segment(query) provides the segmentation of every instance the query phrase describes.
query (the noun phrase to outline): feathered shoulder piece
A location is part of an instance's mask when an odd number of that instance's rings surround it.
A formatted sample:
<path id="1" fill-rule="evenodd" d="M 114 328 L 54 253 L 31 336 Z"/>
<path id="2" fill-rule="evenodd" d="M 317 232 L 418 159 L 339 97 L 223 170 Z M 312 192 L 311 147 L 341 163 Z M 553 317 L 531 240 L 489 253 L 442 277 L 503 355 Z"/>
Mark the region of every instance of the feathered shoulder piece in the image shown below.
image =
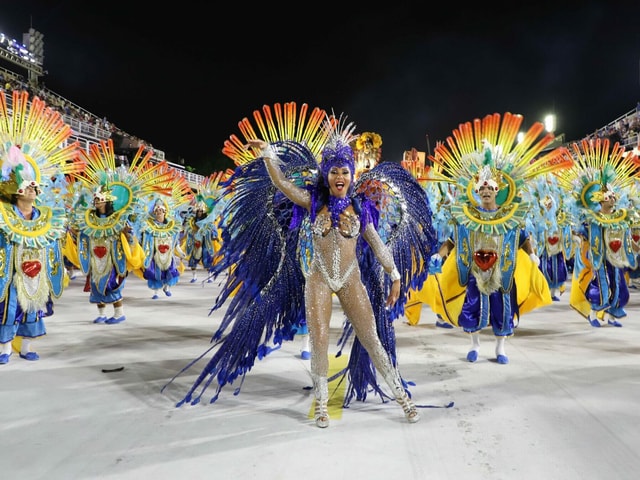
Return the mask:
<path id="1" fill-rule="evenodd" d="M 452 208 L 452 213 L 458 221 L 475 230 L 481 230 L 487 233 L 501 233 L 523 222 L 527 207 L 522 200 L 522 190 L 528 182 L 538 176 L 568 168 L 574 161 L 567 150 L 560 147 L 545 154 L 544 149 L 555 139 L 552 133 L 544 133 L 544 126 L 539 122 L 534 123 L 521 140 L 516 139 L 523 120 L 521 115 L 506 113 L 502 116 L 496 113 L 460 125 L 446 141 L 436 146 L 433 156 L 429 157 L 435 166 L 429 172 L 433 180 L 457 184 L 459 192 L 457 202 Z M 496 200 L 500 210 L 489 218 L 479 210 L 480 201 L 476 191 L 481 184 L 492 184 L 499 191 Z"/>
<path id="2" fill-rule="evenodd" d="M 45 102 L 37 97 L 29 100 L 28 92 L 15 90 L 10 98 L 3 91 L 0 95 L 0 164 L 1 168 L 0 191 L 3 200 L 10 202 L 13 194 L 20 194 L 26 186 L 36 186 L 42 194 L 43 187 L 61 181 L 66 174 L 79 174 L 83 168 L 83 164 L 77 160 L 78 144 L 73 142 L 68 142 L 72 132 L 71 127 L 64 123 L 60 114 L 46 106 Z M 46 203 L 51 206 L 63 207 L 64 203 L 61 196 L 57 197 L 50 190 L 45 195 L 39 196 L 39 203 Z"/>
<path id="3" fill-rule="evenodd" d="M 618 207 L 626 207 L 625 202 L 638 197 L 637 183 L 640 178 L 640 159 L 631 151 L 627 152 L 618 142 L 611 147 L 609 139 L 599 139 L 587 139 L 571 144 L 570 148 L 575 160 L 574 165 L 557 178 L 559 184 L 568 192 L 572 192 L 579 208 L 584 210 L 598 211 L 600 202 L 609 195 L 616 195 Z"/>

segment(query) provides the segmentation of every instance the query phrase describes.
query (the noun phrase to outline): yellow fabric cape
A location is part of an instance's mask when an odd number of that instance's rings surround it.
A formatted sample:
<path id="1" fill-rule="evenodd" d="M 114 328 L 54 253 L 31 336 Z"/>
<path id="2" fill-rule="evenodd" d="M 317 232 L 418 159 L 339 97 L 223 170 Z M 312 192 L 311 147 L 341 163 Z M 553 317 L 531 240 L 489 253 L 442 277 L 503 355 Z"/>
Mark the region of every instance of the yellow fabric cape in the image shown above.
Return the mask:
<path id="1" fill-rule="evenodd" d="M 415 325 L 419 322 L 422 305 L 426 304 L 445 321 L 458 327 L 458 319 L 464 300 L 466 288 L 459 284 L 455 255 L 455 249 L 453 249 L 448 256 L 442 267 L 442 273 L 429 275 L 422 289 L 410 291 L 405 311 L 405 315 L 410 325 Z M 514 277 L 517 289 L 517 300 L 519 307 L 520 316 L 535 309 L 552 303 L 551 295 L 548 284 L 542 273 L 522 249 L 518 249 Z"/>
<path id="2" fill-rule="evenodd" d="M 587 299 L 585 293 L 593 276 L 593 270 L 587 254 L 589 246 L 586 242 L 582 242 L 580 253 L 582 263 L 585 267 L 579 272 L 574 272 L 572 277 L 570 297 L 569 303 L 571 307 L 587 319 L 591 310 L 590 302 Z M 605 310 L 602 310 L 596 313 L 598 319 L 603 320 Z"/>
<path id="3" fill-rule="evenodd" d="M 127 270 L 132 271 L 139 276 L 138 271 L 143 267 L 144 261 L 144 251 L 136 238 L 133 245 L 130 245 L 123 232 L 121 235 L 121 241 L 123 248 L 123 252 L 127 260 Z M 77 246 L 73 236 L 68 232 L 67 232 L 64 244 L 62 250 L 63 255 L 77 268 L 80 269 L 80 264 Z"/>

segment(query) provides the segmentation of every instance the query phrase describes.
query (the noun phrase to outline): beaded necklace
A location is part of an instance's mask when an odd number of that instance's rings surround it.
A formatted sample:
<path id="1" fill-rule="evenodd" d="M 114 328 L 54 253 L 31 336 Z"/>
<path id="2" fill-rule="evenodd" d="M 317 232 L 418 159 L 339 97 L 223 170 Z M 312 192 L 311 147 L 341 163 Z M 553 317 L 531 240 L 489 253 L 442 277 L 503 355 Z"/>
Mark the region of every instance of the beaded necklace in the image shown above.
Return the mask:
<path id="1" fill-rule="evenodd" d="M 328 209 L 330 213 L 331 223 L 332 221 L 332 227 L 338 227 L 340 214 L 351 204 L 351 200 L 348 196 L 343 198 L 339 197 L 330 196 L 329 199 Z"/>

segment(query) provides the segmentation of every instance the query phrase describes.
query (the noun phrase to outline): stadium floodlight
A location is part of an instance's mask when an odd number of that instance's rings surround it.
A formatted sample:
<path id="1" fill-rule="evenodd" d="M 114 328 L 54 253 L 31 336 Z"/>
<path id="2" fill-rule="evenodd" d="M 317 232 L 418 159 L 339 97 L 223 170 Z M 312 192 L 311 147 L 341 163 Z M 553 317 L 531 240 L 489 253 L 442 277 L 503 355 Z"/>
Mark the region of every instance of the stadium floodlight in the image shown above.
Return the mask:
<path id="1" fill-rule="evenodd" d="M 31 52 L 38 61 L 42 63 L 44 55 L 44 35 L 40 32 L 33 28 L 29 28 L 28 34 L 23 35 L 23 40 L 29 52 Z"/>
<path id="2" fill-rule="evenodd" d="M 549 114 L 544 117 L 544 123 L 545 129 L 547 132 L 554 133 L 556 128 L 556 116 L 553 114 Z"/>

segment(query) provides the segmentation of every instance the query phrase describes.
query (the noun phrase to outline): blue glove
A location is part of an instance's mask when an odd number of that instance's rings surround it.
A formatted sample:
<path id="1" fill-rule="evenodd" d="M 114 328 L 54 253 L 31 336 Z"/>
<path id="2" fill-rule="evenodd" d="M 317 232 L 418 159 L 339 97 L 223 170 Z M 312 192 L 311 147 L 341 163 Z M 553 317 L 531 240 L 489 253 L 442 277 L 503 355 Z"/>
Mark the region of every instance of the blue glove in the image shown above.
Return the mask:
<path id="1" fill-rule="evenodd" d="M 428 270 L 428 274 L 433 274 L 442 273 L 442 267 L 443 261 L 441 255 L 437 253 L 431 256 L 430 259 Z"/>

